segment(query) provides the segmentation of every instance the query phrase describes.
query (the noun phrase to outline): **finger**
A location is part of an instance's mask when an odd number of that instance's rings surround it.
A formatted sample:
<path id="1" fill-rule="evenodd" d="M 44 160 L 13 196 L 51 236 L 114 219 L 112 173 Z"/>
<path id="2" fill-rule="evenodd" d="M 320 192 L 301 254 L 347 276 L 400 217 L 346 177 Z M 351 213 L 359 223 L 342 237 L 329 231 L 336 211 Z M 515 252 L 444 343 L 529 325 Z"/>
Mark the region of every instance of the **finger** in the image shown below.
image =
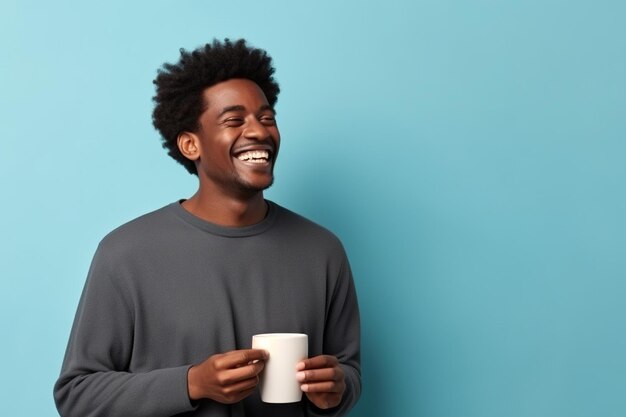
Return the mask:
<path id="1" fill-rule="evenodd" d="M 299 371 L 296 375 L 298 382 L 307 382 L 330 381 L 338 381 L 343 379 L 343 371 L 339 366 L 334 368 L 328 368 Z"/>
<path id="2" fill-rule="evenodd" d="M 231 404 L 242 400 L 251 394 L 255 390 L 256 386 L 247 387 L 243 382 L 237 386 L 233 386 L 224 388 L 221 394 L 221 401 L 227 404 Z"/>
<path id="3" fill-rule="evenodd" d="M 333 381 L 327 381 L 323 382 L 308 383 L 301 385 L 301 391 L 309 393 L 339 393 L 343 392 L 343 384 L 337 383 Z"/>
<path id="4" fill-rule="evenodd" d="M 309 358 L 302 361 L 297 364 L 297 370 L 313 369 L 322 368 L 331 368 L 335 366 L 339 363 L 336 357 L 329 355 L 320 355 L 315 357 Z"/>
<path id="5" fill-rule="evenodd" d="M 238 350 L 229 352 L 222 354 L 216 362 L 217 369 L 229 369 L 248 364 L 255 361 L 263 361 L 269 358 L 267 351 L 260 349 L 246 349 L 244 350 Z"/>
<path id="6" fill-rule="evenodd" d="M 228 386 L 223 388 L 224 393 L 233 395 L 238 393 L 242 393 L 246 391 L 254 390 L 259 383 L 259 379 L 255 375 L 255 377 L 240 381 Z"/>
<path id="7" fill-rule="evenodd" d="M 253 363 L 235 368 L 226 370 L 221 372 L 219 378 L 219 382 L 223 385 L 230 385 L 235 384 L 242 381 L 251 380 L 255 380 L 256 382 L 258 374 L 263 370 L 265 363 L 260 361 L 259 362 Z"/>

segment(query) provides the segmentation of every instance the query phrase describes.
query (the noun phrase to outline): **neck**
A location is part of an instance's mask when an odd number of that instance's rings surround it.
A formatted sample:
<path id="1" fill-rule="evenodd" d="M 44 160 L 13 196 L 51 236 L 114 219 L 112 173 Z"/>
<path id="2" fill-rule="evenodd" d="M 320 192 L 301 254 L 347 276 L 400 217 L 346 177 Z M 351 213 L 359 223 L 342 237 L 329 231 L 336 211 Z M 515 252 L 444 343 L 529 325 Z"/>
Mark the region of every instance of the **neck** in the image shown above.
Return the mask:
<path id="1" fill-rule="evenodd" d="M 221 226 L 232 227 L 240 227 L 249 226 L 261 222 L 265 217 L 267 213 L 267 205 L 261 191 L 247 198 L 218 196 L 212 193 L 207 193 L 200 189 L 190 198 L 181 204 L 187 211 L 202 219 Z"/>

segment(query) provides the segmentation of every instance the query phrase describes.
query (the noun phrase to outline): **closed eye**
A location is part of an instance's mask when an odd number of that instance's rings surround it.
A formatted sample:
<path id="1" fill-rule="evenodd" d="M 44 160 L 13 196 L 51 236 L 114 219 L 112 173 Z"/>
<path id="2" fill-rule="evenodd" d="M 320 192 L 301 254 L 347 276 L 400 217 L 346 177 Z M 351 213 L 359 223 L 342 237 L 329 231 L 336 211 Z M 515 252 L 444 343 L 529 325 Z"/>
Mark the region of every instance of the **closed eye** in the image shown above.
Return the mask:
<path id="1" fill-rule="evenodd" d="M 273 126 L 276 124 L 276 120 L 275 117 L 271 116 L 263 116 L 260 118 L 260 122 L 264 125 L 269 126 Z"/>
<path id="2" fill-rule="evenodd" d="M 244 119 L 239 117 L 232 117 L 225 120 L 224 119 L 224 124 L 226 124 L 226 126 L 233 127 L 241 126 L 244 122 Z"/>

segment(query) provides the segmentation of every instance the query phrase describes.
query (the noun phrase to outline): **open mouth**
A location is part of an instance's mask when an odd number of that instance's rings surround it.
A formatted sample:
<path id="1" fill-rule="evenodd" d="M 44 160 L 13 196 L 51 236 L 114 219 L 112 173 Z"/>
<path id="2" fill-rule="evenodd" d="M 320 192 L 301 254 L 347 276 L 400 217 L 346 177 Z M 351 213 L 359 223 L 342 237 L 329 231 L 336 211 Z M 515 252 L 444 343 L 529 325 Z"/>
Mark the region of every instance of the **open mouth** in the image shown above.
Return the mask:
<path id="1" fill-rule="evenodd" d="M 255 164 L 267 164 L 271 159 L 271 152 L 267 150 L 250 150 L 248 151 L 244 151 L 235 155 L 236 158 L 241 161 L 250 163 Z"/>

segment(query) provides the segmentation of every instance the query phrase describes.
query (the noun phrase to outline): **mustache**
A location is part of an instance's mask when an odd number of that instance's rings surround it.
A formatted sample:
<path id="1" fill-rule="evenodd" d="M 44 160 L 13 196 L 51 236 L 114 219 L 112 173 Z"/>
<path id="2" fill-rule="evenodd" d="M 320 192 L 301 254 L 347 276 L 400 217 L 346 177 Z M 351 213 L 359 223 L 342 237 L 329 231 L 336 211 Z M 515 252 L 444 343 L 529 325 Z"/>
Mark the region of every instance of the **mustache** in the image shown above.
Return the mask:
<path id="1" fill-rule="evenodd" d="M 269 139 L 263 140 L 244 140 L 240 141 L 233 147 L 232 152 L 237 153 L 248 150 L 253 149 L 261 149 L 269 151 L 273 153 L 277 152 L 277 146 L 273 140 Z"/>

